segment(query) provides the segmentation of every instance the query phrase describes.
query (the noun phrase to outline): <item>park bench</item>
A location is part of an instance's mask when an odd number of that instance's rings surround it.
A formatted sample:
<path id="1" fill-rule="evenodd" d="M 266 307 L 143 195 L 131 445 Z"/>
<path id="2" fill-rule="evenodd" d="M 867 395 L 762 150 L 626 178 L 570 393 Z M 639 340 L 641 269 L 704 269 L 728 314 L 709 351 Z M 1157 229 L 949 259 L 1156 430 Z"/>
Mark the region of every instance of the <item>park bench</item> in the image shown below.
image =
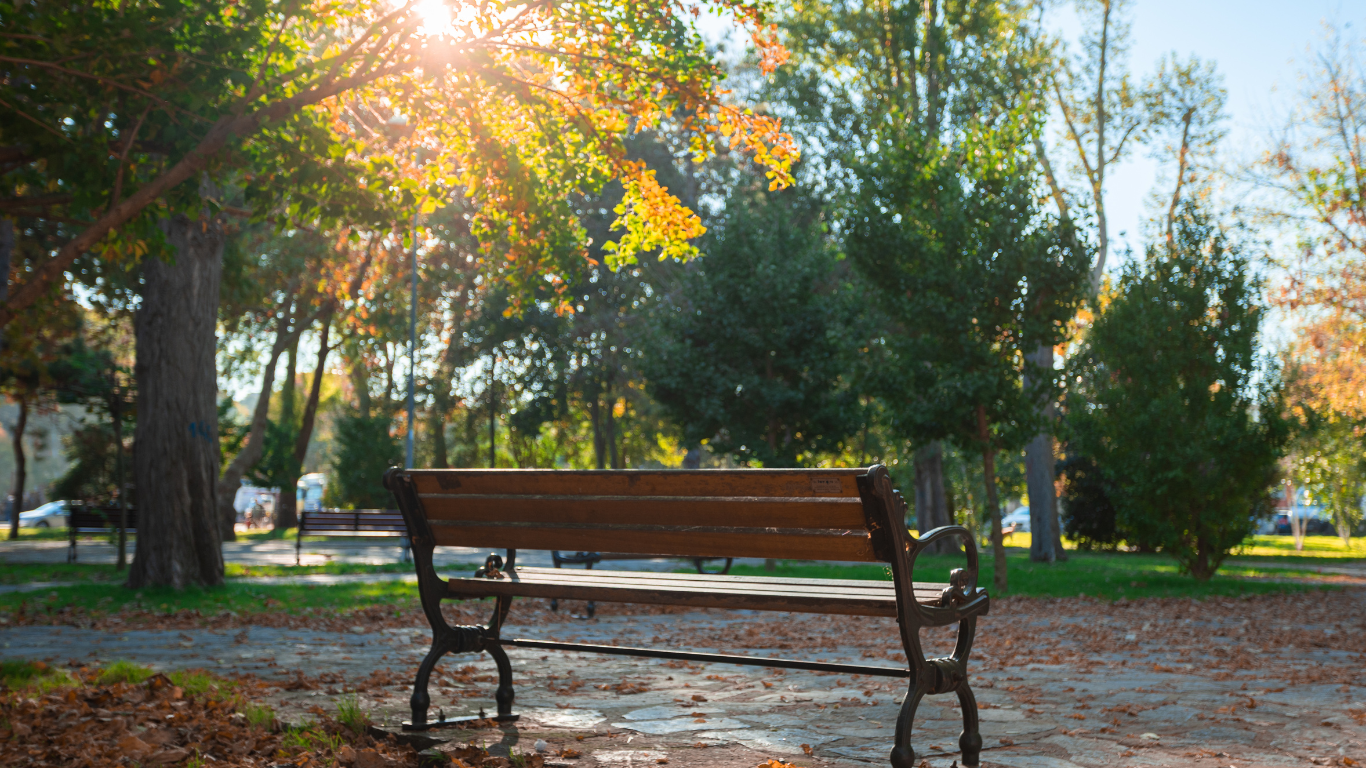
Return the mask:
<path id="1" fill-rule="evenodd" d="M 989 597 L 976 586 L 978 561 L 973 535 L 960 526 L 942 527 L 913 539 L 905 526 L 905 504 L 882 465 L 865 469 L 594 471 L 516 470 L 390 470 L 385 477 L 410 530 L 422 608 L 433 630 L 432 646 L 418 668 L 411 700 L 412 718 L 402 728 L 415 731 L 470 722 L 471 717 L 428 721 L 428 680 L 438 660 L 447 653 L 489 652 L 498 669 L 496 722 L 515 721 L 512 670 L 505 648 L 547 649 L 903 678 L 911 681 L 896 724 L 891 761 L 894 768 L 914 768 L 911 729 L 917 705 L 925 695 L 955 693 L 963 715 L 962 765 L 977 765 L 981 747 L 975 699 L 969 686 L 967 665 L 978 617 L 987 614 Z M 514 597 L 626 602 L 712 608 L 896 617 L 909 668 L 759 657 L 685 650 L 547 641 L 504 636 L 504 625 Z M 748 557 L 889 563 L 890 582 L 518 567 L 517 550 L 588 550 L 594 548 L 677 557 Z M 915 583 L 912 576 L 917 555 L 938 540 L 960 538 L 966 549 L 966 567 L 952 571 L 949 583 Z M 441 578 L 431 563 L 435 546 L 506 548 L 506 558 L 493 553 L 473 576 Z M 442 599 L 495 598 L 491 617 L 487 625 L 449 626 L 440 611 Z M 926 659 L 920 642 L 919 629 L 958 623 L 958 639 L 952 656 Z"/>
<path id="2" fill-rule="evenodd" d="M 305 536 L 335 537 L 367 537 L 402 538 L 404 549 L 403 561 L 408 562 L 408 531 L 403 515 L 397 510 L 366 509 L 358 510 L 325 509 L 301 512 L 296 537 L 296 566 L 301 563 L 302 542 Z"/>
<path id="3" fill-rule="evenodd" d="M 115 507 L 102 508 L 86 505 L 72 505 L 68 510 L 68 520 L 69 546 L 67 556 L 67 563 L 77 563 L 77 542 L 79 534 L 89 534 L 118 533 L 122 511 Z M 137 534 L 137 517 L 136 510 L 130 507 L 127 511 L 127 534 Z"/>

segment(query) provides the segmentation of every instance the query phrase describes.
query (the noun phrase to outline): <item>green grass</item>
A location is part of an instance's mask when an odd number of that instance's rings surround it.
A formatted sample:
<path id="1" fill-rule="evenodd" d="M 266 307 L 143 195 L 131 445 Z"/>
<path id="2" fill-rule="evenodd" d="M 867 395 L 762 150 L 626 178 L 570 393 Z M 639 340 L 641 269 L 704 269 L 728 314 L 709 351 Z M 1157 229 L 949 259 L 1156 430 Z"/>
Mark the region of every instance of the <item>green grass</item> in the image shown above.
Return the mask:
<path id="1" fill-rule="evenodd" d="M 119 660 L 112 663 L 102 670 L 95 682 L 100 685 L 112 685 L 120 683 L 139 684 L 155 674 L 154 670 L 126 661 Z"/>
<path id="2" fill-rule="evenodd" d="M 78 681 L 66 670 L 50 666 L 42 662 L 8 661 L 0 661 L 0 685 L 7 690 L 31 690 L 41 694 L 55 689 L 79 685 Z"/>
<path id="3" fill-rule="evenodd" d="M 255 529 L 245 532 L 239 532 L 235 535 L 238 541 L 259 541 L 288 539 L 293 540 L 296 536 L 297 528 L 275 529 L 271 529 Z"/>
<path id="4" fill-rule="evenodd" d="M 225 570 L 227 578 L 254 577 L 273 577 L 316 574 L 343 575 L 351 574 L 416 573 L 413 563 L 402 563 L 364 564 L 340 562 L 332 562 L 327 564 L 301 566 L 279 565 L 246 565 L 235 563 L 226 563 Z"/>
<path id="5" fill-rule="evenodd" d="M 276 718 L 274 710 L 268 705 L 244 701 L 238 703 L 236 709 L 245 716 L 249 724 L 254 727 L 266 730 L 273 730 Z"/>
<path id="6" fill-rule="evenodd" d="M 1119 598 L 1232 596 L 1332 588 L 1309 584 L 1275 582 L 1269 579 L 1299 576 L 1318 577 L 1312 570 L 1258 569 L 1241 565 L 1225 567 L 1208 582 L 1201 583 L 1181 573 L 1174 560 L 1159 554 L 1069 552 L 1069 559 L 1052 565 L 1032 563 L 1025 552 L 1007 550 L 1008 594 L 1038 597 L 1065 597 L 1088 596 L 1114 600 Z M 889 567 L 881 565 L 848 566 L 805 562 L 779 561 L 774 571 L 767 571 L 761 566 L 736 565 L 730 573 L 751 576 L 783 576 L 803 578 L 890 579 Z M 949 555 L 926 555 L 918 558 L 914 575 L 916 581 L 946 582 L 950 570 L 964 566 L 964 557 Z M 978 585 L 991 589 L 994 573 L 990 552 L 982 552 Z"/>
<path id="7" fill-rule="evenodd" d="M 1345 546 L 1340 538 L 1335 536 L 1304 536 L 1303 551 L 1295 551 L 1293 536 L 1253 535 L 1231 553 L 1235 556 L 1270 557 L 1284 557 L 1314 560 L 1322 558 L 1335 559 L 1366 559 L 1366 538 L 1358 537 L 1353 539 L 1350 547 Z M 1015 533 L 1005 537 L 1004 542 L 1007 547 L 1029 548 L 1032 540 L 1031 533 Z M 1065 549 L 1075 549 L 1075 542 L 1069 539 L 1063 539 Z"/>
<path id="8" fill-rule="evenodd" d="M 0 584 L 20 584 L 38 582 L 122 582 L 126 577 L 126 571 L 117 571 L 113 565 L 79 564 L 55 563 L 51 564 L 8 564 L 0 565 Z"/>
<path id="9" fill-rule="evenodd" d="M 1287 557 L 1299 559 L 1366 559 L 1366 538 L 1352 538 L 1350 548 L 1345 546 L 1338 536 L 1304 536 L 1302 552 L 1295 550 L 1293 536 L 1258 536 L 1250 537 L 1234 554 L 1239 556 L 1262 557 Z"/>
<path id="10" fill-rule="evenodd" d="M 255 585 L 248 582 L 231 582 L 216 588 L 189 588 L 179 591 L 169 588 L 151 588 L 135 591 L 116 584 L 86 584 L 62 587 L 37 592 L 0 594 L 0 611 L 16 612 L 22 603 L 28 613 L 56 611 L 67 606 L 98 612 L 114 612 L 126 607 L 164 613 L 192 610 L 211 615 L 224 611 L 233 611 L 239 614 L 280 611 L 298 614 L 308 610 L 342 610 L 380 605 L 393 607 L 396 611 L 410 609 L 418 605 L 416 584 L 400 582 L 352 583 L 335 585 Z"/>
<path id="11" fill-rule="evenodd" d="M 47 528 L 19 528 L 19 540 L 60 540 L 65 541 L 69 539 L 69 534 L 66 527 L 51 527 Z M 108 538 L 107 534 L 99 535 L 83 535 L 78 538 L 83 541 L 87 539 L 101 539 Z M 3 538 L 8 541 L 9 528 L 7 523 L 0 525 L 3 530 Z M 134 537 L 130 535 L 128 539 L 131 543 Z"/>
<path id="12" fill-rule="evenodd" d="M 361 709 L 358 693 L 341 698 L 337 703 L 337 720 L 357 735 L 363 735 L 371 721 L 368 710 Z"/>
<path id="13" fill-rule="evenodd" d="M 281 741 L 281 747 L 286 750 L 295 749 L 307 752 L 316 752 L 324 749 L 337 750 L 342 746 L 343 742 L 340 735 L 328 734 L 319 725 L 312 723 L 307 723 L 303 725 L 286 731 Z"/>
<path id="14" fill-rule="evenodd" d="M 117 570 L 113 565 L 56 563 L 52 564 L 0 564 L 0 584 L 22 584 L 38 582 L 67 582 L 122 583 L 126 578 L 128 572 Z M 361 564 L 337 562 L 318 565 L 297 566 L 283 565 L 247 565 L 236 563 L 225 564 L 226 578 L 269 577 L 320 574 L 337 575 L 383 573 L 413 573 L 415 567 L 410 563 Z"/>

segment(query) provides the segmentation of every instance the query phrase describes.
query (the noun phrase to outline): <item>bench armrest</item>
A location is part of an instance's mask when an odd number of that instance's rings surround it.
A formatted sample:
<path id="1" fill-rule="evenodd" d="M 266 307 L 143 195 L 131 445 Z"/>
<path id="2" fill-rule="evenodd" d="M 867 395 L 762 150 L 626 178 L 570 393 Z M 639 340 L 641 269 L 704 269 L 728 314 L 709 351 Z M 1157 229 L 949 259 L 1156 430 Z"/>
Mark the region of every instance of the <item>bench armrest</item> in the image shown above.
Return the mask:
<path id="1" fill-rule="evenodd" d="M 980 591 L 977 586 L 979 567 L 978 553 L 975 540 L 971 532 L 963 526 L 951 525 L 934 529 L 917 538 L 910 555 L 912 574 L 916 557 L 933 544 L 944 539 L 961 538 L 965 545 L 966 569 L 953 569 L 950 576 L 950 588 L 945 590 L 941 600 L 945 606 L 965 603 L 976 598 Z"/>

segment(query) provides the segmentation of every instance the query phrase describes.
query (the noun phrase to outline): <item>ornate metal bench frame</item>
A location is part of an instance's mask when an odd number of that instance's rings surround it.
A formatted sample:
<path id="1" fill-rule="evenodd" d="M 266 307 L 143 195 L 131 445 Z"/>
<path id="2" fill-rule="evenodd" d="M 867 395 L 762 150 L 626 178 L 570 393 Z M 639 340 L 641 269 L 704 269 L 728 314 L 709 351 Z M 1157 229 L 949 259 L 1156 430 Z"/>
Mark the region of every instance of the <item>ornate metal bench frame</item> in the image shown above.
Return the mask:
<path id="1" fill-rule="evenodd" d="M 972 533 L 960 526 L 944 526 L 915 539 L 904 525 L 906 506 L 884 466 L 876 465 L 857 478 L 875 554 L 890 566 L 896 594 L 897 619 L 909 669 L 721 654 L 505 638 L 500 635 L 513 598 L 498 595 L 488 624 L 449 626 L 441 612 L 441 602 L 449 596 L 447 583 L 433 568 L 434 538 L 412 478 L 396 467 L 385 473 L 384 484 L 395 496 L 409 530 L 422 607 L 433 632 L 431 648 L 419 666 L 410 703 L 414 717 L 402 727 L 412 732 L 461 725 L 480 718 L 428 719 L 430 676 L 441 656 L 452 653 L 488 652 L 497 666 L 499 681 L 495 696 L 497 715 L 490 719 L 503 723 L 516 721 L 512 669 L 505 646 L 595 653 L 906 678 L 911 682 L 898 716 L 890 759 L 892 768 L 916 768 L 916 756 L 910 740 L 915 714 L 921 700 L 928 695 L 956 694 L 962 712 L 963 728 L 959 741 L 964 766 L 979 766 L 982 742 L 975 698 L 969 685 L 968 662 L 976 632 L 976 619 L 989 613 L 989 596 L 977 587 L 978 555 Z M 947 538 L 960 538 L 965 546 L 966 568 L 954 570 L 937 606 L 916 601 L 912 576 L 916 558 L 934 543 Z M 954 651 L 946 657 L 926 658 L 920 639 L 921 628 L 959 624 Z M 516 549 L 508 549 L 506 559 L 490 554 L 485 569 L 515 570 Z"/>

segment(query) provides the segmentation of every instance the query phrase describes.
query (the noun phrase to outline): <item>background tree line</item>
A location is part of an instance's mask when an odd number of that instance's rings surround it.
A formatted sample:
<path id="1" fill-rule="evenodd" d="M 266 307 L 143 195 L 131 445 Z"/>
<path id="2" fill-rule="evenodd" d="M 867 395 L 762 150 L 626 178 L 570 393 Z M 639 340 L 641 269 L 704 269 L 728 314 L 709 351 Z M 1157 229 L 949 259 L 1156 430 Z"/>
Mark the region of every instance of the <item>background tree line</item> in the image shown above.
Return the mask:
<path id="1" fill-rule="evenodd" d="M 479 40 L 422 37 L 424 20 L 363 6 L 340 34 L 325 15 L 293 17 L 247 3 L 236 18 L 190 2 L 179 11 L 214 18 L 200 39 L 170 39 L 171 17 L 136 4 L 41 17 L 29 5 L 1 14 L 54 40 L 96 20 L 115 30 L 141 25 L 75 77 L 52 66 L 11 63 L 4 97 L 24 106 L 0 121 L 5 179 L 0 254 L 7 264 L 4 384 L 22 413 L 61 399 L 94 403 L 105 417 L 72 437 L 66 493 L 97 500 L 133 499 L 163 523 L 146 536 L 175 555 L 134 569 L 134 583 L 217 583 L 216 543 L 234 535 L 232 501 L 243 480 L 284 489 L 276 525 L 295 524 L 293 485 L 306 469 L 328 472 L 328 505 L 389 507 L 381 472 L 404 461 L 408 367 L 414 369 L 416 465 L 579 468 L 888 465 L 913 501 L 914 528 L 964 522 L 994 541 L 998 590 L 1008 588 L 1000 523 L 1003 497 L 1023 497 L 1030 508 L 1034 560 L 1064 558 L 1063 533 L 1089 546 L 1161 549 L 1206 579 L 1290 484 L 1327 500 L 1345 537 L 1360 523 L 1363 466 L 1358 307 L 1362 259 L 1356 157 L 1361 77 L 1352 43 L 1332 40 L 1284 140 L 1250 169 L 1222 165 L 1223 86 L 1212 64 L 1171 55 L 1143 79 L 1128 71 L 1125 4 L 1079 1 L 1084 34 L 1070 45 L 1046 33 L 1039 5 L 1023 1 L 885 2 L 790 0 L 765 9 L 777 36 L 723 74 L 686 18 L 623 20 L 616 2 L 554 11 L 564 52 L 589 39 L 621 64 L 609 84 L 641 95 L 682 70 L 727 78 L 753 112 L 698 107 L 699 93 L 670 94 L 648 107 L 606 108 L 594 125 L 506 84 L 521 65 L 497 52 L 521 33 L 494 20 Z M 1163 161 L 1143 254 L 1113 254 L 1105 205 L 1107 169 L 1140 148 Z M 1259 340 L 1272 311 L 1306 325 L 1291 349 L 1266 350 Z M 547 54 L 577 96 L 607 92 L 571 55 Z M 312 67 L 321 40 L 348 74 L 307 75 L 318 94 L 288 83 Z M 475 51 L 491 92 L 462 75 L 424 76 Z M 49 61 L 53 53 L 11 40 L 6 60 Z M 238 392 L 259 392 L 248 414 L 231 402 Z M 169 51 L 149 65 L 134 56 L 151 45 Z M 370 45 L 390 70 L 351 55 Z M 727 2 L 746 24 L 761 11 Z M 416 315 L 418 345 L 410 354 L 408 322 Z M 197 361 L 171 374 L 165 359 Z M 626 26 L 594 38 L 605 20 Z"/>

